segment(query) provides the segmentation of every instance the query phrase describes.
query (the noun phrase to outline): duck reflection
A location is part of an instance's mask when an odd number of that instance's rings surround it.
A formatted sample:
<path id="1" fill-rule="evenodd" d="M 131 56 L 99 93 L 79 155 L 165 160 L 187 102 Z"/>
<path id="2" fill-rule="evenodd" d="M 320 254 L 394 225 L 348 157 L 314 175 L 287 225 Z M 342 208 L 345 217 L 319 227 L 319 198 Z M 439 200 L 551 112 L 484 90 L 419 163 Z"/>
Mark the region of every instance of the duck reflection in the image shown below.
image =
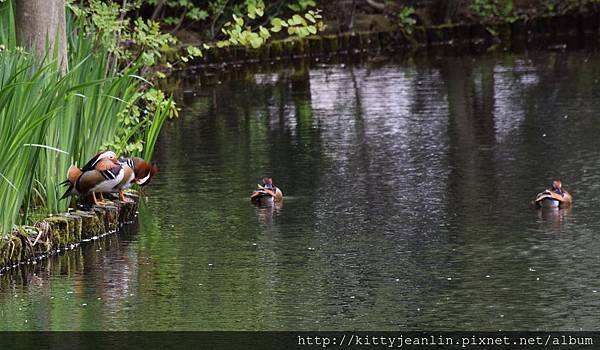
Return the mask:
<path id="1" fill-rule="evenodd" d="M 572 207 L 565 208 L 551 207 L 547 207 L 542 209 L 538 210 L 538 217 L 543 221 L 552 223 L 552 227 L 557 229 L 561 228 L 564 223 L 567 222 L 572 215 Z"/>
<path id="2" fill-rule="evenodd" d="M 256 205 L 256 210 L 258 221 L 261 225 L 271 226 L 273 222 L 273 216 L 279 213 L 283 206 L 283 202 L 275 202 L 275 203 L 264 205 Z"/>

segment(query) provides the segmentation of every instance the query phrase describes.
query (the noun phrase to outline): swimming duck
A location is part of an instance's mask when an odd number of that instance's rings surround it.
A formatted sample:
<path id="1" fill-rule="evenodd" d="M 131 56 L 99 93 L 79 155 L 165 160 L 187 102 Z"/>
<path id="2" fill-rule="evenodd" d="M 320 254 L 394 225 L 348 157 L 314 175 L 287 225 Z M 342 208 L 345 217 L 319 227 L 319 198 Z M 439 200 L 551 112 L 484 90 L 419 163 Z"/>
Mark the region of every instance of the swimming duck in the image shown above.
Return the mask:
<path id="1" fill-rule="evenodd" d="M 572 196 L 563 188 L 560 180 L 554 180 L 552 186 L 552 187 L 538 194 L 534 202 L 537 207 L 553 207 L 564 208 L 570 206 L 572 203 Z"/>
<path id="2" fill-rule="evenodd" d="M 129 158 L 121 158 L 119 161 L 124 168 L 125 172 L 123 179 L 117 188 L 120 200 L 127 201 L 125 197 L 123 191 L 130 188 L 135 183 L 141 186 L 147 185 L 158 170 L 156 165 L 150 163 L 139 157 L 131 157 Z"/>
<path id="3" fill-rule="evenodd" d="M 60 200 L 75 194 L 85 195 L 91 192 L 93 197 L 94 204 L 100 205 L 96 197 L 96 192 L 115 192 L 114 189 L 122 182 L 125 175 L 124 167 L 119 162 L 115 153 L 111 151 L 106 151 L 97 154 L 81 168 L 73 165 L 68 169 L 67 180 L 61 184 L 70 185 Z"/>
<path id="4" fill-rule="evenodd" d="M 274 203 L 281 202 L 283 199 L 283 194 L 281 190 L 273 185 L 272 178 L 263 178 L 262 184 L 257 184 L 258 188 L 252 193 L 250 198 L 253 203 L 263 205 L 270 205 Z"/>

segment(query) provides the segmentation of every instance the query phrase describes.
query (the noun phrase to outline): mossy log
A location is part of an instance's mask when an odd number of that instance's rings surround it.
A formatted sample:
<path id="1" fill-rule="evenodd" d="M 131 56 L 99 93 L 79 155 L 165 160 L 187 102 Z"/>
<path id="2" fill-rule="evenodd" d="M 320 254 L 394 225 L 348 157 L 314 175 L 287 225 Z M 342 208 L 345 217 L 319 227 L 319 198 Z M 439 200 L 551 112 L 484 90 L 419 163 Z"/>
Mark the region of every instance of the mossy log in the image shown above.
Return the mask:
<path id="1" fill-rule="evenodd" d="M 82 242 L 88 241 L 112 233 L 117 232 L 119 227 L 125 224 L 133 222 L 137 216 L 137 201 L 139 197 L 135 194 L 131 193 L 127 195 L 129 201 L 114 201 L 98 206 L 92 206 L 89 211 L 79 210 L 68 213 L 54 215 L 37 222 L 34 226 L 20 227 L 7 236 L 0 238 L 0 272 L 18 266 L 22 263 L 30 262 L 78 245 Z"/>

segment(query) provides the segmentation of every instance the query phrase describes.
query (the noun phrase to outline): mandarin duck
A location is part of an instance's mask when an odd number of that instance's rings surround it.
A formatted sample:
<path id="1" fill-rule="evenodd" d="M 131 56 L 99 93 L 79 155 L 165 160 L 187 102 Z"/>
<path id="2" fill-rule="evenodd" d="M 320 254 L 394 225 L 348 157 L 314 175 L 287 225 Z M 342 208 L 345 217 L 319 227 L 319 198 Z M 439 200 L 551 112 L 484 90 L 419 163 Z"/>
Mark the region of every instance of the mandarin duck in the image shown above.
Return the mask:
<path id="1" fill-rule="evenodd" d="M 252 193 L 250 198 L 253 203 L 263 205 L 271 205 L 271 204 L 283 201 L 283 194 L 281 190 L 273 185 L 272 178 L 263 178 L 262 184 L 257 184 L 258 188 Z"/>
<path id="2" fill-rule="evenodd" d="M 135 183 L 141 186 L 147 185 L 158 170 L 156 165 L 150 163 L 139 157 L 132 157 L 128 158 L 121 158 L 119 161 L 126 171 L 123 179 L 116 189 L 119 193 L 119 200 L 126 201 L 123 191 L 130 188 Z"/>
<path id="3" fill-rule="evenodd" d="M 122 182 L 125 175 L 125 169 L 119 162 L 115 153 L 111 151 L 106 151 L 97 154 L 82 168 L 73 165 L 68 169 L 67 179 L 61 184 L 70 185 L 60 199 L 63 199 L 76 194 L 85 195 L 91 192 L 94 200 L 94 204 L 100 205 L 96 197 L 96 192 L 114 192 L 114 189 Z"/>
<path id="4" fill-rule="evenodd" d="M 537 207 L 553 207 L 564 208 L 569 207 L 572 203 L 572 197 L 570 193 L 563 189 L 562 184 L 560 180 L 554 180 L 552 186 L 552 187 L 538 194 L 534 202 Z"/>

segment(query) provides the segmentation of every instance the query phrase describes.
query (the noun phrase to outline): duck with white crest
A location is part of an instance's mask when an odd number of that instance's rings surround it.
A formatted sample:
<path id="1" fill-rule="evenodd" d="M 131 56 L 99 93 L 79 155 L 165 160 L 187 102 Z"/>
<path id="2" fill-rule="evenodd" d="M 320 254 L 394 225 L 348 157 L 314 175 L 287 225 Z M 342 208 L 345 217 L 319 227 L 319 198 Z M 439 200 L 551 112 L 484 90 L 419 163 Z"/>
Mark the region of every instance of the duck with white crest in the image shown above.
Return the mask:
<path id="1" fill-rule="evenodd" d="M 60 199 L 63 199 L 76 194 L 83 195 L 92 194 L 94 204 L 98 205 L 101 204 L 96 197 L 96 193 L 111 192 L 121 183 L 125 175 L 125 171 L 118 159 L 116 155 L 113 151 L 105 151 L 97 154 L 81 168 L 73 165 L 69 168 L 67 175 L 67 179 L 61 184 L 70 185 Z"/>

